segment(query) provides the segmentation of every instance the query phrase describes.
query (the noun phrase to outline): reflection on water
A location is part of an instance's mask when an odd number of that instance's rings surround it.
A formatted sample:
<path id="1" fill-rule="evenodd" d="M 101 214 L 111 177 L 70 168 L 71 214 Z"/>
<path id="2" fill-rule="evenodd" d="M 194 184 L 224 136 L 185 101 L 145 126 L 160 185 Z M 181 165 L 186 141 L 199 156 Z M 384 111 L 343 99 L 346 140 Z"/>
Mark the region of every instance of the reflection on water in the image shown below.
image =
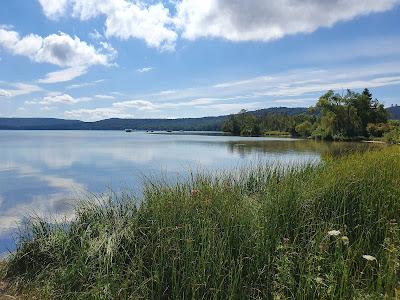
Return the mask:
<path id="1" fill-rule="evenodd" d="M 140 193 L 143 175 L 162 176 L 174 180 L 180 174 L 184 174 L 191 170 L 202 169 L 212 171 L 235 168 L 254 162 L 260 162 L 268 164 L 289 164 L 317 162 L 327 156 L 336 156 L 346 152 L 368 149 L 371 145 L 344 143 L 321 143 L 310 141 L 274 138 L 244 138 L 224 136 L 190 135 L 157 135 L 140 132 L 130 133 L 110 131 L 0 131 L 0 255 L 13 247 L 12 232 L 25 215 L 51 216 L 54 221 L 73 218 L 73 204 L 85 191 L 102 192 L 110 187 L 116 190 L 128 189 Z"/>
<path id="2" fill-rule="evenodd" d="M 283 139 L 281 140 L 253 141 L 248 141 L 245 143 L 238 143 L 234 141 L 227 142 L 227 145 L 230 152 L 235 153 L 235 152 L 239 153 L 242 158 L 253 153 L 260 153 L 267 154 L 276 153 L 280 154 L 289 153 L 296 153 L 296 155 L 313 155 L 318 154 L 319 159 L 322 159 L 330 157 L 338 157 L 356 152 L 361 152 L 376 148 L 377 149 L 384 147 L 380 144 L 355 143 L 325 142 L 306 140 Z"/>

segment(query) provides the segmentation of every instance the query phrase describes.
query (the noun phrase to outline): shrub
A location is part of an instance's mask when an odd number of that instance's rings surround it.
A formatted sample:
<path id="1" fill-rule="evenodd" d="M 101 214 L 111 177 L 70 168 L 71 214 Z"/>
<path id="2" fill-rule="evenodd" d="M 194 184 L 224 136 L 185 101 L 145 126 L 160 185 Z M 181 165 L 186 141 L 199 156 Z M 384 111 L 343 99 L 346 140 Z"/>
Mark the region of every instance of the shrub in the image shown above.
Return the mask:
<path id="1" fill-rule="evenodd" d="M 392 144 L 399 144 L 400 142 L 400 128 L 395 128 L 384 135 L 384 139 L 387 143 Z"/>

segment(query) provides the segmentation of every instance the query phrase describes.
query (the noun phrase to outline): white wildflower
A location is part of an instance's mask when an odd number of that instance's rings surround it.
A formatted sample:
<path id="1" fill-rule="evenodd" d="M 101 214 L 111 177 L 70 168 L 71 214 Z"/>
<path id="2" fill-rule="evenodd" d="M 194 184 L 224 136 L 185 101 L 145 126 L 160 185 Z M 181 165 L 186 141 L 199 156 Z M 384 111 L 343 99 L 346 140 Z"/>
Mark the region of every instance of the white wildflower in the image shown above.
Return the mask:
<path id="1" fill-rule="evenodd" d="M 346 236 L 342 236 L 341 239 L 344 244 L 347 245 L 349 244 L 349 238 Z"/>
<path id="2" fill-rule="evenodd" d="M 317 277 L 316 276 L 315 281 L 320 284 L 323 283 L 323 278 L 319 277 Z"/>
<path id="3" fill-rule="evenodd" d="M 363 258 L 369 261 L 376 261 L 376 258 L 374 256 L 368 255 L 362 255 Z"/>
<path id="4" fill-rule="evenodd" d="M 338 230 L 332 230 L 328 232 L 328 235 L 331 236 L 336 236 L 340 235 L 340 231 Z"/>

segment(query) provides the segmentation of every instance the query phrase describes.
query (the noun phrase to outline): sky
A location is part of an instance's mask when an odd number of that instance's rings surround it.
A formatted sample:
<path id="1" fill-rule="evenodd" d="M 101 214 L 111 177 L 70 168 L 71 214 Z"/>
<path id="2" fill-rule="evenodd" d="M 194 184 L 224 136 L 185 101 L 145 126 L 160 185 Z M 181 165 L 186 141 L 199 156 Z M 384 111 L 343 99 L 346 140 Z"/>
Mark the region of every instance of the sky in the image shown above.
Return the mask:
<path id="1" fill-rule="evenodd" d="M 400 0 L 163 0 L 14 0 L 0 2 L 0 117 L 51 117 L 91 121 L 108 118 L 173 118 L 223 115 L 237 112 L 243 109 L 252 110 L 271 107 L 311 107 L 321 94 L 331 89 L 343 94 L 348 88 L 359 91 L 366 87 L 386 106 L 400 103 Z"/>

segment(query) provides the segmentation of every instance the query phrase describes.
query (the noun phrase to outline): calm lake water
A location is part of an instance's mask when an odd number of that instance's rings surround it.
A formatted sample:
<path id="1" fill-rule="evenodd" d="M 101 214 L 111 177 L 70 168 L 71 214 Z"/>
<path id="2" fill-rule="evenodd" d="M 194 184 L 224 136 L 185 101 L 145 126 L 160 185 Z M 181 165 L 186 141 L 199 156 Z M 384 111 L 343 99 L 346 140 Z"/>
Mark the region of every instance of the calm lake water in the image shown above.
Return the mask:
<path id="1" fill-rule="evenodd" d="M 89 191 L 96 193 L 106 192 L 110 188 L 116 191 L 129 190 L 140 194 L 144 176 L 159 177 L 174 181 L 191 171 L 205 170 L 212 171 L 236 169 L 251 163 L 283 164 L 284 165 L 320 161 L 323 156 L 330 154 L 338 155 L 356 148 L 371 147 L 367 145 L 345 143 L 339 144 L 275 138 L 246 138 L 222 136 L 212 136 L 192 134 L 179 135 L 149 134 L 142 132 L 127 133 L 116 131 L 0 131 L 0 256 L 13 248 L 13 234 L 18 223 L 27 215 L 51 216 L 53 219 L 72 218 L 72 207 L 76 199 Z"/>

